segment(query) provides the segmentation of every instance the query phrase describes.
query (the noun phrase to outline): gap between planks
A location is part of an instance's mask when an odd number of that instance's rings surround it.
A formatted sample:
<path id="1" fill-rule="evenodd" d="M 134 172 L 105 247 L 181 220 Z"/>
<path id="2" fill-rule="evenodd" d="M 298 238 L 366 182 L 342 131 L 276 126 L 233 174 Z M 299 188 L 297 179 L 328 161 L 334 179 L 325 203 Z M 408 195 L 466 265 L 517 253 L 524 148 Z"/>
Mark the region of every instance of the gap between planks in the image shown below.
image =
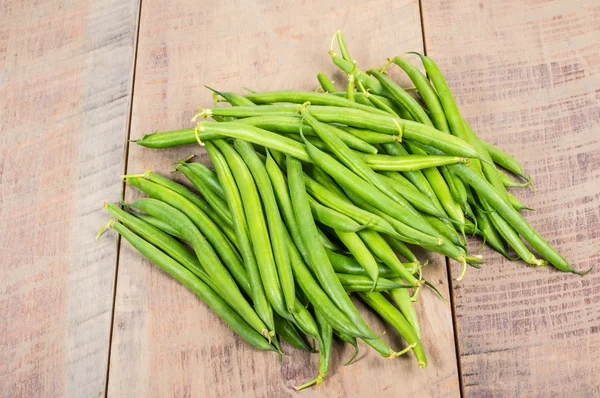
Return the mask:
<path id="1" fill-rule="evenodd" d="M 142 0 L 139 0 L 138 7 L 138 13 L 136 23 L 137 25 L 135 29 L 133 63 L 132 67 L 131 92 L 128 115 L 127 126 L 127 132 L 125 139 L 123 158 L 123 175 L 127 174 L 131 130 L 136 76 L 138 53 L 140 26 L 141 22 Z M 112 345 L 116 304 L 116 298 L 118 278 L 120 254 L 120 249 L 122 238 L 118 235 L 116 241 L 115 250 L 116 248 L 116 255 L 113 286 L 109 336 L 109 341 L 108 345 L 106 377 L 104 391 L 104 397 L 108 398 L 108 389 L 110 377 L 110 365 L 112 349 Z M 126 183 L 123 179 L 121 193 L 121 199 L 125 198 Z"/>

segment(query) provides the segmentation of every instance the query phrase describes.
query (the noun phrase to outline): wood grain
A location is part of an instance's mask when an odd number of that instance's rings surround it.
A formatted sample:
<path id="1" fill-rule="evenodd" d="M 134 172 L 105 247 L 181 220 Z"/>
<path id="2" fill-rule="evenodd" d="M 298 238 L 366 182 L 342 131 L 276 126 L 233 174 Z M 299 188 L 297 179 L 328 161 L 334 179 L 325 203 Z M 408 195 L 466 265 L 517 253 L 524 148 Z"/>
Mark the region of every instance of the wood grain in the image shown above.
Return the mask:
<path id="1" fill-rule="evenodd" d="M 137 1 L 61 1 L 28 2 L 0 1 L 0 232 L 0 397 L 69 396 L 89 397 L 103 395 L 106 377 L 117 240 L 109 238 L 94 242 L 95 232 L 107 217 L 101 210 L 102 202 L 118 197 L 122 185 L 116 177 L 123 168 L 125 135 L 127 131 L 133 60 L 133 47 L 137 15 Z"/>
<path id="2" fill-rule="evenodd" d="M 331 75 L 335 70 L 327 55 L 330 39 L 336 29 L 343 29 L 352 54 L 364 68 L 381 65 L 387 56 L 403 51 L 422 48 L 418 5 L 416 1 L 385 2 L 381 1 L 345 2 L 342 7 L 331 1 L 315 5 L 258 1 L 230 4 L 210 2 L 199 7 L 186 0 L 165 1 L 145 0 L 142 7 L 132 123 L 132 139 L 152 131 L 188 127 L 196 105 L 211 106 L 211 97 L 203 85 L 240 92 L 241 84 L 259 90 L 292 89 L 315 89 L 317 72 L 323 71 Z M 110 362 L 109 396 L 280 396 L 295 395 L 293 387 L 313 377 L 317 369 L 317 357 L 294 352 L 279 363 L 276 355 L 256 351 L 241 341 L 194 296 L 139 255 L 130 246 L 123 244 L 120 254 L 112 354 Z M 301 392 L 302 396 L 396 396 L 400 393 L 413 396 L 457 396 L 459 392 L 450 307 L 425 290 L 419 307 L 430 364 L 426 370 L 419 370 L 411 357 L 385 361 L 361 343 L 360 361 L 347 368 L 342 365 L 352 352 L 349 347 L 336 346 L 330 375 L 320 388 Z M 197 146 L 158 151 L 131 145 L 128 158 L 128 172 L 136 173 L 148 168 L 167 174 L 171 162 L 194 153 L 206 162 L 203 150 Z M 447 278 L 443 257 L 431 258 L 433 263 L 426 275 L 447 293 Z M 384 330 L 381 322 L 372 315 L 368 318 L 375 330 Z M 386 339 L 396 348 L 400 341 L 391 330 Z M 128 188 L 125 194 L 129 200 L 139 194 Z"/>
<path id="3" fill-rule="evenodd" d="M 526 219 L 578 269 L 585 269 L 599 262 L 600 224 L 600 67 L 600 8 L 597 1 L 471 1 L 423 0 L 423 16 L 427 51 L 445 71 L 463 114 L 485 139 L 516 155 L 533 178 L 537 191 L 519 190 L 516 195 L 538 212 L 526 214 Z M 521 262 L 510 262 L 485 249 L 487 264 L 479 271 L 474 271 L 454 287 L 459 340 L 465 396 L 524 397 L 573 396 L 580 397 L 600 396 L 600 270 L 584 277 L 559 273 L 552 269 L 531 269 Z"/>

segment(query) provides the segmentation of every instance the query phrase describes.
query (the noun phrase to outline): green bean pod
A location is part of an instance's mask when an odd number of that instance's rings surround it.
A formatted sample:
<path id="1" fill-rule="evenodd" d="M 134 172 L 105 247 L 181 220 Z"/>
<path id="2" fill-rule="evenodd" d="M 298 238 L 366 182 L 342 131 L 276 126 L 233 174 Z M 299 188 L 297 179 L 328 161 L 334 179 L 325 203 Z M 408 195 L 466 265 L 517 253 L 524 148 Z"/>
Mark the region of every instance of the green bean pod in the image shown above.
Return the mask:
<path id="1" fill-rule="evenodd" d="M 500 166 L 512 173 L 526 180 L 530 184 L 530 177 L 525 174 L 521 166 L 517 160 L 509 154 L 505 152 L 493 145 L 489 143 L 482 140 L 482 143 L 485 148 L 494 162 L 495 163 Z"/>
<path id="2" fill-rule="evenodd" d="M 353 232 L 345 232 L 338 230 L 334 230 L 337 236 L 350 252 L 356 260 L 364 269 L 371 280 L 371 287 L 375 289 L 379 275 L 379 267 L 374 257 L 357 233 Z"/>
<path id="3" fill-rule="evenodd" d="M 522 183 L 514 182 L 512 178 L 503 172 L 499 171 L 499 175 L 502 182 L 505 187 L 523 187 L 530 186 L 531 182 L 530 178 L 527 182 Z"/>
<path id="4" fill-rule="evenodd" d="M 412 171 L 441 166 L 458 163 L 466 163 L 467 159 L 462 157 L 452 156 L 428 156 L 415 154 L 402 157 L 391 156 L 378 154 L 378 155 L 361 154 L 360 157 L 374 170 L 399 171 Z"/>
<path id="5" fill-rule="evenodd" d="M 214 192 L 222 199 L 225 200 L 226 196 L 222 186 L 219 181 L 217 173 L 201 163 L 195 162 L 184 162 L 185 166 L 191 171 L 203 182 L 203 186 L 207 186 Z"/>
<path id="6" fill-rule="evenodd" d="M 398 142 L 398 137 L 392 135 L 375 132 L 371 130 L 361 129 L 351 127 L 347 126 L 337 126 L 341 129 L 347 132 L 368 143 L 373 144 L 377 144 L 393 142 Z"/>
<path id="7" fill-rule="evenodd" d="M 248 319 L 239 315 L 231 309 L 231 307 L 203 282 L 194 276 L 191 272 L 164 253 L 135 234 L 119 223 L 115 223 L 111 226 L 135 248 L 142 254 L 170 275 L 189 289 L 200 298 L 243 339 L 256 348 L 269 351 L 277 351 L 268 342 L 247 323 Z"/>
<path id="8" fill-rule="evenodd" d="M 401 283 L 397 283 L 385 278 L 378 278 L 375 283 L 369 276 L 361 275 L 350 275 L 337 273 L 336 275 L 344 287 L 348 292 L 371 292 L 373 291 L 378 292 L 387 291 L 395 289 L 406 289 L 410 286 Z"/>
<path id="9" fill-rule="evenodd" d="M 526 210 L 535 211 L 535 209 L 527 206 L 522 203 L 519 199 L 512 195 L 513 194 L 508 193 L 508 198 L 510 203 L 516 211 Z"/>
<path id="10" fill-rule="evenodd" d="M 260 274 L 253 251 L 249 236 L 249 230 L 240 193 L 235 181 L 234 177 L 224 156 L 213 143 L 207 143 L 206 148 L 226 195 L 234 223 L 233 223 L 238 243 L 238 247 L 246 268 L 252 291 L 251 297 L 257 313 L 262 320 L 274 330 L 274 324 L 273 311 L 267 299 L 261 279 Z"/>
<path id="11" fill-rule="evenodd" d="M 216 224 L 199 208 L 185 197 L 163 185 L 160 185 L 150 180 L 138 177 L 126 177 L 127 184 L 135 187 L 146 193 L 151 197 L 164 202 L 177 209 L 187 216 L 201 233 L 205 236 L 215 250 L 219 255 L 239 285 L 245 285 L 242 290 L 249 291 L 249 282 L 246 270 L 240 260 L 234 247 L 227 238 L 223 231 L 224 224 L 220 226 Z M 148 172 L 143 175 L 156 181 L 169 180 Z M 169 223 L 167 218 L 162 220 Z M 181 230 L 177 231 L 181 234 Z"/>
<path id="12" fill-rule="evenodd" d="M 413 119 L 427 125 L 433 126 L 426 112 L 412 96 L 400 87 L 390 78 L 379 71 L 374 69 L 372 69 L 367 72 L 376 78 L 387 91 L 391 94 L 392 98 L 409 112 Z"/>
<path id="13" fill-rule="evenodd" d="M 148 214 L 138 212 L 128 209 L 127 210 L 128 213 L 142 220 L 160 230 L 176 238 L 184 240 L 180 233 L 170 225 L 171 224 L 166 223 L 159 219 Z"/>
<path id="14" fill-rule="evenodd" d="M 237 285 L 227 270 L 223 265 L 215 252 L 204 236 L 200 232 L 196 226 L 184 213 L 168 204 L 155 199 L 138 199 L 129 206 L 141 210 L 165 221 L 171 223 L 186 240 L 190 242 L 200 262 L 211 278 L 223 293 L 229 295 L 229 301 L 234 309 L 257 331 L 265 336 L 270 334 L 265 325 L 250 306 L 242 295 Z"/>
<path id="15" fill-rule="evenodd" d="M 177 164 L 176 169 L 186 176 L 191 183 L 195 186 L 198 191 L 210 205 L 215 212 L 230 226 L 232 225 L 233 221 L 227 203 L 200 178 L 184 163 L 180 164 Z"/>
<path id="16" fill-rule="evenodd" d="M 334 84 L 333 83 L 326 75 L 321 72 L 320 71 L 317 75 L 317 79 L 318 79 L 320 85 L 324 92 L 329 93 L 333 93 L 338 91 Z"/>
<path id="17" fill-rule="evenodd" d="M 427 365 L 427 361 L 426 356 L 420 341 L 414 329 L 401 312 L 392 305 L 381 293 L 375 292 L 359 292 L 359 296 L 385 320 L 393 326 L 411 346 L 414 344 L 413 351 L 417 359 L 419 368 L 425 368 Z"/>
<path id="18" fill-rule="evenodd" d="M 279 279 L 273 251 L 260 197 L 257 190 L 257 186 L 248 167 L 240 155 L 228 144 L 223 140 L 215 140 L 214 143 L 226 159 L 238 187 L 242 199 L 248 227 L 250 240 L 267 298 L 275 311 L 281 316 L 287 319 L 290 315 L 284 300 L 282 289 Z"/>
<path id="19" fill-rule="evenodd" d="M 338 230 L 349 233 L 353 233 L 368 227 L 368 225 L 362 225 L 358 223 L 351 218 L 331 208 L 324 206 L 309 196 L 309 200 L 311 209 L 314 219 L 325 225 Z"/>
<path id="20" fill-rule="evenodd" d="M 421 285 L 421 281 L 415 278 L 411 272 L 407 270 L 387 243 L 377 232 L 370 230 L 364 230 L 357 233 L 373 254 L 394 271 L 399 276 L 407 282 L 410 286 L 417 287 Z"/>
<path id="21" fill-rule="evenodd" d="M 361 264 L 353 257 L 346 256 L 329 250 L 327 250 L 328 257 L 336 273 L 356 275 L 363 275 L 368 276 L 367 272 Z M 397 276 L 397 274 L 383 263 L 377 262 L 378 270 L 377 272 L 380 277 L 389 278 Z M 414 264 L 403 264 L 410 272 L 414 273 L 415 269 Z"/>
<path id="22" fill-rule="evenodd" d="M 420 339 L 421 337 L 421 332 L 416 311 L 408 290 L 404 288 L 399 288 L 388 291 L 390 295 L 408 322 L 412 327 L 416 335 Z M 399 278 L 394 278 L 391 282 L 402 283 L 402 280 Z"/>
<path id="23" fill-rule="evenodd" d="M 295 304 L 295 284 L 286 245 L 284 241 L 283 233 L 284 226 L 275 195 L 270 179 L 265 166 L 258 157 L 250 143 L 237 140 L 233 144 L 244 160 L 254 179 L 263 202 L 274 256 L 280 283 L 285 301 L 288 311 L 293 312 Z"/>
<path id="24" fill-rule="evenodd" d="M 275 326 L 277 334 L 284 341 L 290 346 L 301 350 L 310 352 L 313 351 L 306 342 L 292 323 L 286 319 L 283 318 L 278 315 L 275 315 Z"/>
<path id="25" fill-rule="evenodd" d="M 332 267 L 325 250 L 318 238 L 317 229 L 311 214 L 310 206 L 304 184 L 302 166 L 299 161 L 287 156 L 287 169 L 291 196 L 294 209 L 302 238 L 306 247 L 312 248 L 308 252 L 311 266 L 321 284 L 329 296 L 336 305 L 354 324 L 361 332 L 365 341 L 384 356 L 393 356 L 394 352 L 377 337 L 364 321 L 358 311 L 345 292 Z"/>
<path id="26" fill-rule="evenodd" d="M 271 92 L 254 93 L 244 96 L 255 104 L 269 104 L 285 102 L 299 104 L 303 104 L 309 102 L 314 105 L 336 106 L 340 107 L 357 109 L 368 113 L 385 115 L 386 113 L 378 109 L 360 104 L 348 99 L 330 95 L 325 93 L 311 92 L 285 91 L 275 91 Z"/>

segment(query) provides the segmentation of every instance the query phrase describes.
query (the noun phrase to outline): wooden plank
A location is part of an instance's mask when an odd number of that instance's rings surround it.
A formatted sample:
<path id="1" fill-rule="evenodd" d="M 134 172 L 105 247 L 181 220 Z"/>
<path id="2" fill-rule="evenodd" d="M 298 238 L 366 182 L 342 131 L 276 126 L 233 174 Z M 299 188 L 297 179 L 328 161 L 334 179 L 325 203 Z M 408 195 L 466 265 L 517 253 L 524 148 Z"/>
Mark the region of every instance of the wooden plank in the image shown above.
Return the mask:
<path id="1" fill-rule="evenodd" d="M 0 5 L 0 254 L 0 397 L 63 396 L 96 396 L 104 394 L 106 375 L 116 258 L 116 240 L 112 236 L 95 243 L 94 235 L 107 216 L 101 209 L 103 201 L 117 198 L 123 186 L 116 177 L 124 168 L 124 146 L 128 123 L 133 59 L 133 47 L 138 13 L 137 1 L 64 1 L 26 2 L 9 0 Z"/>
<path id="2" fill-rule="evenodd" d="M 343 29 L 353 55 L 365 67 L 381 65 L 387 57 L 404 48 L 422 49 L 417 1 L 385 2 L 347 2 L 341 7 L 331 0 L 313 8 L 300 3 L 278 4 L 252 1 L 234 6 L 215 1 L 198 8 L 188 1 L 178 0 L 167 3 L 148 0 L 143 2 L 132 121 L 132 139 L 150 131 L 188 127 L 196 105 L 211 106 L 211 97 L 202 85 L 207 84 L 221 89 L 239 91 L 242 84 L 260 90 L 316 88 L 316 72 L 334 73 L 334 69 L 327 54 L 331 37 L 336 29 Z M 109 390 L 110 396 L 198 396 L 209 397 L 250 395 L 255 396 L 281 396 L 293 394 L 293 387 L 315 376 L 318 357 L 293 352 L 280 363 L 275 354 L 258 352 L 241 341 L 189 292 L 144 260 L 129 245 L 121 245 Z M 400 391 L 409 395 L 432 396 L 458 396 L 458 382 L 450 307 L 425 290 L 419 305 L 430 364 L 427 370 L 418 369 L 411 357 L 385 361 L 361 343 L 361 360 L 349 367 L 341 366 L 352 352 L 349 347 L 336 346 L 330 375 L 321 387 L 302 393 L 307 396 L 376 396 L 395 395 Z M 151 150 L 131 145 L 128 159 L 128 173 L 136 173 L 148 168 L 167 174 L 172 161 L 194 154 L 205 153 L 197 145 L 161 151 Z M 435 257 L 426 275 L 447 293 L 447 279 L 443 257 Z M 398 347 L 399 341 L 392 331 L 385 329 L 393 346 Z M 374 330 L 384 331 L 382 323 L 370 315 Z M 125 195 L 131 200 L 138 194 L 128 188 Z"/>
<path id="3" fill-rule="evenodd" d="M 544 236 L 579 270 L 599 263 L 600 223 L 600 106 L 598 100 L 600 89 L 600 45 L 599 39 L 600 9 L 597 1 L 463 1 L 423 0 L 423 9 L 427 51 L 444 70 L 465 118 L 474 125 L 483 138 L 516 155 L 533 178 L 537 191 L 519 190 L 516 195 L 538 211 L 525 217 Z M 510 262 L 485 249 L 486 265 L 479 271 L 474 270 L 460 283 L 455 284 L 455 299 L 465 396 L 537 396 L 600 396 L 600 316 L 600 271 L 584 277 L 560 273 L 552 269 L 531 269 L 521 262 Z"/>

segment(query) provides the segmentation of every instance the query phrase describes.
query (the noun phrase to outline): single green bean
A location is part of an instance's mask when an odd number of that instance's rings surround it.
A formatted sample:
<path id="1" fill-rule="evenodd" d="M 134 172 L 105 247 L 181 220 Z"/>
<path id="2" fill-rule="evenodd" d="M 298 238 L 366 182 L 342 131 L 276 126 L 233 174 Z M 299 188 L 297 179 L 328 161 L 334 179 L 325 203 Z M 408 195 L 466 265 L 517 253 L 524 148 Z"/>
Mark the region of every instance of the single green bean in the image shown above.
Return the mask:
<path id="1" fill-rule="evenodd" d="M 324 92 L 329 93 L 333 93 L 338 91 L 334 84 L 333 83 L 326 75 L 321 72 L 319 72 L 317 76 L 319 82 Z"/>
<path id="2" fill-rule="evenodd" d="M 415 154 L 404 157 L 400 157 L 377 154 L 378 155 L 361 154 L 360 157 L 374 170 L 408 171 L 412 171 L 458 163 L 466 163 L 468 159 L 454 156 L 427 156 Z"/>
<path id="3" fill-rule="evenodd" d="M 305 351 L 311 352 L 312 350 L 298 331 L 293 324 L 289 321 L 283 318 L 278 315 L 275 315 L 275 326 L 277 334 L 285 342 L 292 347 Z"/>
<path id="4" fill-rule="evenodd" d="M 530 183 L 531 180 L 530 177 L 525 174 L 521 166 L 517 160 L 509 154 L 505 152 L 493 145 L 482 140 L 482 143 L 494 162 L 495 163 L 500 166 L 514 174 L 526 180 Z"/>
<path id="5" fill-rule="evenodd" d="M 367 272 L 355 258 L 347 256 L 327 250 L 328 257 L 336 273 L 350 274 L 355 275 L 363 275 L 368 276 Z M 397 274 L 383 263 L 377 262 L 378 270 L 378 274 L 380 277 L 389 278 L 397 276 Z M 414 273 L 414 267 L 408 270 Z M 405 264 L 407 267 L 413 264 Z"/>
<path id="6" fill-rule="evenodd" d="M 402 288 L 406 289 L 411 286 L 400 283 L 397 283 L 385 278 L 379 278 L 375 284 L 369 276 L 363 275 L 355 275 L 339 274 L 338 272 L 337 276 L 347 292 L 369 292 L 374 291 L 379 292 Z"/>
<path id="7" fill-rule="evenodd" d="M 499 171 L 499 175 L 502 182 L 505 187 L 522 187 L 531 186 L 531 179 L 523 183 L 518 183 L 512 180 L 512 178 L 503 172 Z"/>
<path id="8" fill-rule="evenodd" d="M 127 212 L 144 221 L 158 229 L 176 238 L 183 239 L 183 237 L 179 234 L 177 230 L 173 228 L 170 224 L 166 223 L 159 219 L 150 215 L 142 213 L 136 212 L 130 209 L 127 209 Z"/>
<path id="9" fill-rule="evenodd" d="M 385 320 L 393 326 L 410 345 L 414 345 L 413 350 L 420 368 L 425 368 L 427 365 L 427 361 L 426 356 L 420 341 L 414 329 L 401 312 L 392 305 L 381 293 L 375 292 L 360 292 L 359 295 L 363 300 Z"/>
<path id="10" fill-rule="evenodd" d="M 371 287 L 375 289 L 379 276 L 379 267 L 373 255 L 357 233 L 353 232 L 344 232 L 339 230 L 335 230 L 338 237 L 357 261 L 364 269 L 371 280 Z"/>
<path id="11" fill-rule="evenodd" d="M 519 199 L 512 195 L 513 194 L 508 193 L 508 196 L 510 204 L 518 211 L 525 210 L 535 211 L 535 209 L 527 206 L 522 203 Z"/>
<path id="12" fill-rule="evenodd" d="M 416 335 L 420 339 L 421 337 L 421 332 L 416 311 L 410 295 L 407 289 L 399 288 L 388 291 L 390 295 L 408 322 L 412 327 Z M 402 281 L 399 277 L 391 280 L 397 283 L 402 283 Z"/>

